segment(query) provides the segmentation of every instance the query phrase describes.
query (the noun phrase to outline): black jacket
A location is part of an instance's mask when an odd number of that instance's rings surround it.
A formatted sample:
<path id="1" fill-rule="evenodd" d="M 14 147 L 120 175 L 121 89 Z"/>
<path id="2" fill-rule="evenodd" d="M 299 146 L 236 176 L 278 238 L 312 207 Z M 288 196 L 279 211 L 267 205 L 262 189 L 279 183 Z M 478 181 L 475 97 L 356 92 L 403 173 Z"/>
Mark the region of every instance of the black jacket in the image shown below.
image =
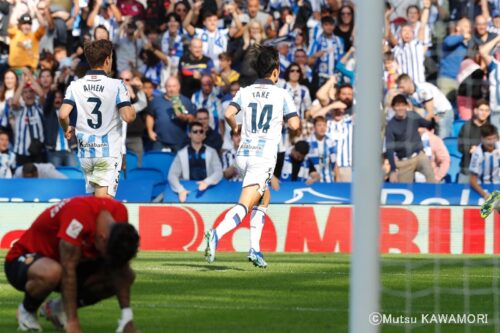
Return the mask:
<path id="1" fill-rule="evenodd" d="M 480 127 L 475 124 L 472 119 L 463 125 L 459 133 L 458 140 L 458 149 L 462 154 L 460 165 L 461 169 L 461 173 L 465 174 L 469 174 L 469 168 L 471 156 L 470 150 L 472 146 L 478 146 L 481 142 Z"/>

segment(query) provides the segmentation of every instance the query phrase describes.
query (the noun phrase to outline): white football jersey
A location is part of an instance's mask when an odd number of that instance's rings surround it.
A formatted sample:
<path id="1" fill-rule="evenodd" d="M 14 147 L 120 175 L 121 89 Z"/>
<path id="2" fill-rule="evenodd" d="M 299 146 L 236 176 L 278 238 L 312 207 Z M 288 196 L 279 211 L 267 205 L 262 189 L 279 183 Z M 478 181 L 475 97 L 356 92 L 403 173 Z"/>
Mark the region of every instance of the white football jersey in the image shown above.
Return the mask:
<path id="1" fill-rule="evenodd" d="M 131 105 L 127 89 L 122 80 L 114 79 L 107 77 L 104 71 L 90 70 L 84 77 L 72 82 L 66 91 L 64 103 L 72 105 L 77 114 L 77 119 L 75 131 L 78 142 L 79 152 L 79 157 L 120 157 L 122 148 L 122 121 L 118 110 L 122 107 Z"/>
<path id="2" fill-rule="evenodd" d="M 230 104 L 242 112 L 242 119 L 241 142 L 238 151 L 238 156 L 246 156 L 271 157 L 276 156 L 279 144 L 281 140 L 283 122 L 294 116 L 298 116 L 296 110 L 296 106 L 289 93 L 282 88 L 277 87 L 269 80 L 259 79 L 253 85 L 240 89 Z"/>

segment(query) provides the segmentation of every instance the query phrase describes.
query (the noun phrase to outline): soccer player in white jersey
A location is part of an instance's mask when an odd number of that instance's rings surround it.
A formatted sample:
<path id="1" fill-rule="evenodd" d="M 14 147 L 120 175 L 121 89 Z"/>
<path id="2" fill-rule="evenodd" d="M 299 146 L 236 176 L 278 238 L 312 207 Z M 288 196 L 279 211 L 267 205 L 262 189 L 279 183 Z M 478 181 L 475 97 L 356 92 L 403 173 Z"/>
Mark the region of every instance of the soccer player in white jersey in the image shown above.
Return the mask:
<path id="1" fill-rule="evenodd" d="M 225 118 L 234 132 L 239 131 L 235 116 L 241 111 L 242 117 L 241 142 L 237 153 L 236 162 L 243 179 L 242 190 L 238 203 L 227 212 L 223 220 L 216 229 L 212 229 L 205 234 L 207 245 L 205 253 L 206 258 L 209 263 L 215 261 L 215 253 L 218 241 L 227 233 L 237 227 L 251 209 L 250 248 L 248 259 L 256 266 L 263 268 L 267 266 L 260 251 L 260 239 L 264 224 L 266 211 L 270 201 L 270 192 L 267 185 L 272 176 L 276 162 L 278 145 L 281 139 L 283 121 L 287 122 L 289 128 L 295 130 L 299 128 L 300 122 L 294 103 L 290 96 L 285 90 L 274 85 L 279 80 L 279 55 L 275 48 L 268 46 L 256 48 L 254 66 L 259 78 L 253 85 L 240 89 L 225 111 Z"/>
<path id="2" fill-rule="evenodd" d="M 58 118 L 68 140 L 75 134 L 77 138 L 80 162 L 85 175 L 87 192 L 103 197 L 107 196 L 114 197 L 116 193 L 122 161 L 121 151 L 122 141 L 122 118 L 127 124 L 135 120 L 136 114 L 131 104 L 127 89 L 122 80 L 113 79 L 106 76 L 111 72 L 112 60 L 112 43 L 107 40 L 97 40 L 85 45 L 84 50 L 85 56 L 91 68 L 83 78 L 72 82 L 67 89 L 63 104 Z M 75 108 L 78 114 L 76 127 L 70 126 L 69 121 L 69 115 Z"/>
<path id="3" fill-rule="evenodd" d="M 471 187 L 481 196 L 486 199 L 489 199 L 489 193 L 480 185 L 485 184 L 493 184 L 498 187 L 500 184 L 500 143 L 497 128 L 491 124 L 486 124 L 480 127 L 481 139 L 481 143 L 477 146 L 472 154 L 469 168 L 470 174 L 470 178 L 469 182 Z"/>

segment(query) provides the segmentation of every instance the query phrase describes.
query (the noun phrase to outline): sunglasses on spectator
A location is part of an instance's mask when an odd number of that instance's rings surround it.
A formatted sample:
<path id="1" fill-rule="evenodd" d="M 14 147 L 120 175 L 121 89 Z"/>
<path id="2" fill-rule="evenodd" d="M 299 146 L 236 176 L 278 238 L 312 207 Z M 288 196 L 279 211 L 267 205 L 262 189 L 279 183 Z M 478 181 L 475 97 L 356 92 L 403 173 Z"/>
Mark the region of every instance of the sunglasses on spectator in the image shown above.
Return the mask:
<path id="1" fill-rule="evenodd" d="M 353 14 L 350 12 L 341 12 L 341 15 L 344 16 L 350 16 Z"/>
<path id="2" fill-rule="evenodd" d="M 201 130 L 192 130 L 191 133 L 196 134 L 204 134 L 204 130 L 200 129 Z"/>
<path id="3" fill-rule="evenodd" d="M 300 73 L 300 70 L 298 69 L 292 69 L 291 68 L 290 73 Z"/>

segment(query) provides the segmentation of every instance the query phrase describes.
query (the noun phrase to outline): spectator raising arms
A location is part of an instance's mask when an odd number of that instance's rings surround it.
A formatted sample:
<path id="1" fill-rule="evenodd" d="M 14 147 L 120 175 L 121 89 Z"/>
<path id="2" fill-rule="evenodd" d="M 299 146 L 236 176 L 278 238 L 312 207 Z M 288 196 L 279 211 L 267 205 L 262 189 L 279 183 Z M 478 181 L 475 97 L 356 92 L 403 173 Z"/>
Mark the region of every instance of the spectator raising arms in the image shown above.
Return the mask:
<path id="1" fill-rule="evenodd" d="M 217 28 L 217 23 L 218 19 L 217 14 L 209 11 L 203 13 L 203 29 L 196 28 L 191 24 L 193 20 L 193 16 L 198 17 L 203 1 L 199 1 L 194 4 L 193 9 L 189 12 L 184 20 L 183 25 L 189 35 L 198 38 L 202 41 L 202 47 L 203 53 L 209 57 L 217 69 L 219 61 L 218 56 L 227 49 L 228 37 L 240 36 L 243 31 L 243 27 L 240 21 L 238 13 L 234 4 L 226 4 L 226 10 L 231 13 L 235 24 L 235 29 L 225 28 L 226 29 Z"/>
<path id="2" fill-rule="evenodd" d="M 32 17 L 28 14 L 23 14 L 18 21 L 18 26 L 10 26 L 8 33 L 11 40 L 10 45 L 8 62 L 12 69 L 15 69 L 18 75 L 21 74 L 22 67 L 29 67 L 34 71 L 38 66 L 40 55 L 39 44 L 45 32 L 45 20 L 37 8 L 35 11 L 39 23 L 39 27 L 34 33 L 32 30 Z"/>

